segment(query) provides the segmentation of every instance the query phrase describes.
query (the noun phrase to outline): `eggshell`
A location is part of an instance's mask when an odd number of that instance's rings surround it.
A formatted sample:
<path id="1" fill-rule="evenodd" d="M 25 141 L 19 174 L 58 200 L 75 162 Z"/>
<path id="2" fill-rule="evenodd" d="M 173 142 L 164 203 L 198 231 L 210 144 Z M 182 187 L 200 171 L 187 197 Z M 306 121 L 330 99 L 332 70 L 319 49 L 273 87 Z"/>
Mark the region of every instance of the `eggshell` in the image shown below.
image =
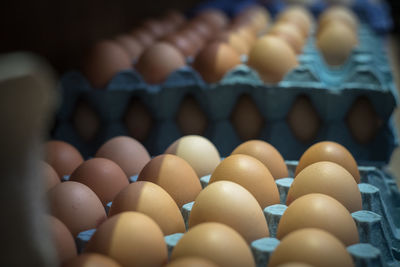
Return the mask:
<path id="1" fill-rule="evenodd" d="M 221 161 L 219 152 L 211 141 L 204 137 L 197 135 L 188 135 L 178 139 L 173 143 L 166 149 L 165 154 L 173 154 L 183 159 L 188 162 L 195 171 L 198 177 L 201 177 L 212 173 L 217 166 Z"/>
<path id="2" fill-rule="evenodd" d="M 200 257 L 211 261 L 220 267 L 255 266 L 255 264 L 252 253 L 250 249 L 243 237 L 230 227 L 216 222 L 211 222 L 209 223 L 203 223 L 192 228 L 181 238 L 173 250 L 171 256 L 172 262 L 177 259 L 188 257 Z"/>
<path id="3" fill-rule="evenodd" d="M 150 160 L 150 156 L 145 147 L 141 143 L 134 139 L 130 137 L 126 136 L 118 136 L 113 138 L 112 138 L 103 144 L 98 150 L 94 156 L 97 157 L 107 158 L 113 161 L 119 165 L 128 177 L 138 174 L 141 170 Z"/>
<path id="4" fill-rule="evenodd" d="M 198 18 L 194 18 L 188 22 L 186 27 L 187 27 L 192 30 L 197 34 L 204 40 L 207 41 L 213 38 L 216 33 L 214 29 L 208 23 L 203 20 Z"/>
<path id="5" fill-rule="evenodd" d="M 154 183 L 143 181 L 139 181 L 129 185 L 120 192 L 118 194 L 114 199 L 108 214 L 109 217 L 127 211 L 136 211 L 147 215 L 153 219 L 160 227 L 164 235 L 168 235 L 176 233 L 181 233 L 185 232 L 185 224 L 181 213 L 177 205 L 170 195 L 162 188 Z"/>
<path id="6" fill-rule="evenodd" d="M 89 142 L 93 140 L 96 136 L 101 126 L 100 118 L 98 114 L 89 103 L 85 100 L 79 100 L 74 109 L 72 117 L 72 125 L 75 131 L 81 139 L 85 141 L 85 142 Z"/>
<path id="7" fill-rule="evenodd" d="M 317 39 L 316 45 L 322 54 L 324 59 L 327 64 L 334 66 L 340 65 L 344 64 L 349 57 L 355 47 L 357 46 L 358 42 L 356 34 L 349 27 L 343 23 L 338 21 L 334 21 L 326 25 L 322 31 L 318 34 Z"/>
<path id="8" fill-rule="evenodd" d="M 158 39 L 165 35 L 166 31 L 165 27 L 164 26 L 161 21 L 158 20 L 153 18 L 148 18 L 150 19 L 146 19 L 142 24 L 143 28 L 147 30 L 153 35 L 155 39 Z"/>
<path id="9" fill-rule="evenodd" d="M 237 20 L 240 19 L 250 20 L 250 22 L 255 31 L 256 35 L 264 34 L 269 24 L 270 19 L 270 15 L 267 9 L 260 5 L 254 4 L 250 6 L 249 6 L 240 13 L 239 14 Z"/>
<path id="10" fill-rule="evenodd" d="M 353 259 L 347 251 L 345 246 L 334 236 L 327 232 L 319 229 L 309 228 L 295 231 L 286 236 L 276 248 L 272 254 L 269 262 L 268 267 L 281 266 L 288 266 L 279 264 L 295 261 L 311 264 L 304 266 L 326 267 L 338 267 L 336 266 L 350 267 L 354 266 Z M 302 266 L 304 265 L 287 265 L 290 266 Z"/>
<path id="11" fill-rule="evenodd" d="M 174 24 L 175 28 L 175 29 L 182 25 L 186 22 L 186 19 L 183 13 L 177 10 L 173 9 L 170 9 L 166 11 L 163 17 L 167 20 L 172 22 Z"/>
<path id="12" fill-rule="evenodd" d="M 52 140 L 45 143 L 45 156 L 44 160 L 54 168 L 60 178 L 61 178 L 65 175 L 70 175 L 75 169 L 77 167 L 84 161 L 82 156 L 78 150 L 73 146 L 66 142 L 56 140 Z"/>
<path id="13" fill-rule="evenodd" d="M 239 184 L 228 181 L 219 181 L 210 184 L 204 189 L 200 193 L 196 199 L 191 211 L 189 219 L 189 229 L 205 222 L 217 222 L 222 223 L 231 227 L 239 233 L 249 244 L 254 240 L 269 236 L 269 229 L 262 209 L 252 194 Z"/>
<path id="14" fill-rule="evenodd" d="M 143 45 L 132 36 L 133 35 L 127 34 L 118 35 L 115 39 L 128 53 L 130 57 L 131 63 L 135 60 L 140 56 L 144 49 Z"/>
<path id="15" fill-rule="evenodd" d="M 166 36 L 163 40 L 164 41 L 169 43 L 176 47 L 185 57 L 192 56 L 196 54 L 198 50 L 197 45 L 193 44 L 193 42 L 184 34 L 177 32 L 176 32 Z"/>
<path id="16" fill-rule="evenodd" d="M 176 48 L 172 45 L 166 42 L 157 42 L 146 49 L 140 57 L 135 67 L 137 70 L 143 77 L 146 82 L 152 84 L 158 84 L 164 82 L 171 73 L 186 65 L 185 60 L 183 54 Z"/>
<path id="17" fill-rule="evenodd" d="M 57 254 L 57 258 L 60 263 L 62 263 L 68 260 L 77 256 L 77 250 L 74 238 L 68 228 L 60 220 L 53 216 L 47 214 L 47 219 L 49 222 L 50 232 L 53 243 Z"/>
<path id="18" fill-rule="evenodd" d="M 323 30 L 326 25 L 333 21 L 339 21 L 344 23 L 351 28 L 351 30 L 355 33 L 357 32 L 358 24 L 357 14 L 356 16 L 349 8 L 337 5 L 327 8 L 319 17 L 318 31 L 318 35 L 321 30 Z"/>
<path id="19" fill-rule="evenodd" d="M 281 13 L 278 16 L 276 20 L 282 22 L 282 21 L 290 23 L 297 26 L 302 33 L 303 36 L 306 37 L 309 35 L 311 27 L 313 23 L 312 16 L 308 11 L 308 10 L 303 7 L 299 5 L 295 5 L 287 8 Z"/>
<path id="20" fill-rule="evenodd" d="M 182 100 L 180 104 L 179 109 L 176 116 L 176 122 L 179 129 L 183 135 L 203 135 L 208 127 L 208 119 L 204 111 L 195 98 L 190 95 L 186 95 Z"/>
<path id="21" fill-rule="evenodd" d="M 120 267 L 121 265 L 111 258 L 101 254 L 95 253 L 83 253 L 76 257 L 69 260 L 64 263 L 63 263 L 61 267 Z"/>
<path id="22" fill-rule="evenodd" d="M 248 61 L 248 65 L 256 70 L 260 76 L 263 81 L 267 83 L 276 83 L 282 80 L 285 75 L 292 69 L 298 65 L 298 62 L 294 50 L 285 41 L 278 37 L 271 35 L 267 35 L 257 40 L 256 42 L 250 51 Z"/>
<path id="23" fill-rule="evenodd" d="M 44 180 L 45 186 L 46 186 L 46 190 L 50 190 L 52 188 L 56 185 L 60 183 L 61 181 L 58 175 L 52 166 L 47 163 L 43 161 L 39 162 L 40 166 Z"/>
<path id="24" fill-rule="evenodd" d="M 103 222 L 106 218 L 105 210 L 100 200 L 94 192 L 87 186 L 78 182 L 68 181 L 57 185 L 50 190 L 48 194 L 51 210 L 51 214 L 61 220 L 66 225 L 75 238 L 79 232 L 95 228 Z"/>
<path id="25" fill-rule="evenodd" d="M 295 171 L 295 177 L 303 169 L 307 166 L 313 163 L 321 161 L 330 161 L 339 164 L 351 173 L 357 183 L 361 182 L 360 181 L 360 175 L 357 164 L 354 158 L 350 152 L 343 146 L 338 143 L 329 141 L 325 141 L 323 142 L 319 142 L 313 145 L 306 150 L 301 157 Z"/>
<path id="26" fill-rule="evenodd" d="M 98 88 L 104 88 L 108 83 L 114 75 L 121 71 L 131 69 L 132 67 L 132 63 L 129 55 L 127 51 L 120 45 L 116 42 L 111 40 L 105 40 L 97 43 L 93 46 L 87 56 L 83 62 L 82 70 L 84 74 L 91 83 L 93 87 Z"/>
<path id="27" fill-rule="evenodd" d="M 153 44 L 155 42 L 155 38 L 151 32 L 143 27 L 139 27 L 141 28 L 136 28 L 131 31 L 130 33 L 135 39 L 139 41 L 139 42 L 144 48 L 149 46 Z"/>
<path id="28" fill-rule="evenodd" d="M 361 210 L 362 208 L 362 198 L 358 186 L 353 177 L 348 171 L 341 166 L 335 163 L 326 161 L 321 161 L 310 165 L 303 169 L 295 178 L 288 192 L 286 204 L 289 205 L 296 199 L 304 195 L 311 193 L 320 193 L 328 195 L 336 199 L 349 210 L 350 213 Z"/>
<path id="29" fill-rule="evenodd" d="M 275 23 L 273 27 L 269 29 L 268 33 L 279 37 L 286 41 L 293 49 L 297 54 L 301 54 L 305 41 L 305 40 L 301 33 L 296 26 L 290 23 L 286 22 L 277 22 L 279 23 Z"/>
<path id="30" fill-rule="evenodd" d="M 212 42 L 204 47 L 197 55 L 193 64 L 194 69 L 198 71 L 204 80 L 209 83 L 214 83 L 219 81 L 229 71 L 241 63 L 240 56 L 238 52 L 233 48 L 225 43 L 219 42 Z"/>
<path id="31" fill-rule="evenodd" d="M 160 228 L 151 218 L 146 215 L 141 213 L 127 211 L 111 217 L 100 226 L 86 245 L 85 252 L 93 252 L 102 254 L 112 258 L 122 266 L 160 266 L 167 263 L 167 247 L 165 243 L 163 234 Z"/>
<path id="32" fill-rule="evenodd" d="M 273 146 L 265 141 L 259 140 L 252 140 L 245 142 L 238 146 L 232 151 L 231 155 L 239 154 L 243 154 L 254 157 L 263 163 L 267 167 L 274 179 L 284 178 L 289 176 L 287 167 L 285 163 L 284 159 L 277 149 Z"/>
<path id="33" fill-rule="evenodd" d="M 215 32 L 220 31 L 227 27 L 228 23 L 229 23 L 229 19 L 225 13 L 221 10 L 213 8 L 203 9 L 200 13 L 196 14 L 196 18 L 201 20 L 209 24 L 214 30 Z"/>
<path id="34" fill-rule="evenodd" d="M 255 158 L 247 155 L 239 154 L 232 155 L 224 159 L 216 168 L 212 174 L 209 183 L 211 184 L 215 182 L 225 180 L 234 182 L 239 184 L 249 191 L 256 199 L 261 207 L 264 208 L 271 205 L 280 203 L 279 193 L 274 178 L 264 164 Z"/>
<path id="35" fill-rule="evenodd" d="M 357 227 L 350 213 L 345 206 L 335 199 L 327 195 L 316 193 L 311 193 L 298 198 L 287 208 L 280 220 L 277 230 L 277 238 L 281 240 L 283 238 L 293 231 L 304 228 L 316 228 L 328 231 L 340 240 L 347 246 L 358 243 L 359 239 Z"/>
<path id="36" fill-rule="evenodd" d="M 246 43 L 249 48 L 250 49 L 254 44 L 256 42 L 257 36 L 253 30 L 249 26 L 245 24 L 246 25 L 233 25 L 230 27 L 230 31 L 231 30 L 235 33 Z"/>
<path id="37" fill-rule="evenodd" d="M 216 39 L 217 41 L 221 41 L 226 43 L 230 46 L 236 50 L 239 55 L 246 55 L 249 53 L 250 47 L 246 40 L 242 38 L 239 34 L 234 32 L 235 31 L 227 31 L 219 34 Z"/>
<path id="38" fill-rule="evenodd" d="M 124 188 L 129 185 L 128 179 L 126 175 L 122 169 L 114 162 L 108 159 L 104 158 L 93 158 L 84 162 L 72 173 L 70 177 L 70 181 L 74 181 L 82 183 L 86 185 L 95 192 L 101 201 L 104 206 L 108 203 L 113 200 L 116 195 Z"/>
<path id="39" fill-rule="evenodd" d="M 192 56 L 195 56 L 199 51 L 199 50 L 203 48 L 206 42 L 204 38 L 198 34 L 195 30 L 187 26 L 182 29 L 178 32 L 181 34 L 191 42 L 195 46 L 196 50 L 195 54 Z"/>
<path id="40" fill-rule="evenodd" d="M 194 201 L 194 200 L 201 190 L 201 185 L 198 177 L 192 167 L 184 160 L 177 156 L 169 154 L 164 154 L 153 158 L 153 159 L 145 165 L 138 177 L 138 181 L 148 181 L 157 184 L 167 191 L 177 204 L 180 209 L 185 204 Z"/>
<path id="41" fill-rule="evenodd" d="M 165 267 L 218 267 L 218 265 L 217 265 L 211 261 L 204 258 L 198 257 L 183 257 L 175 260 L 166 265 Z"/>

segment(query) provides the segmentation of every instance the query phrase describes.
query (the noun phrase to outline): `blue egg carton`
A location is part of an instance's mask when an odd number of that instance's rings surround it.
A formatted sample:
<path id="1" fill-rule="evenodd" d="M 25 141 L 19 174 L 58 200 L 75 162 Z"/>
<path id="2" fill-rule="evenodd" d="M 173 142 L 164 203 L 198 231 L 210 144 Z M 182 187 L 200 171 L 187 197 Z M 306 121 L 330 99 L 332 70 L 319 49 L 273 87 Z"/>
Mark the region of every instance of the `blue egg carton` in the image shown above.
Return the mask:
<path id="1" fill-rule="evenodd" d="M 349 246 L 347 249 L 353 258 L 356 267 L 376 267 L 380 266 L 387 267 L 391 267 L 400 266 L 400 192 L 395 180 L 391 175 L 373 166 L 360 166 L 359 169 L 361 177 L 361 182 L 358 186 L 362 196 L 362 210 L 351 213 L 356 223 L 359 235 L 360 243 Z M 256 240 L 251 243 L 251 248 L 257 266 L 267 266 L 270 256 L 278 245 L 280 241 L 276 237 L 277 228 L 281 217 L 286 209 L 286 197 L 293 180 L 295 169 L 298 163 L 297 161 L 286 161 L 289 172 L 289 177 L 276 180 L 280 196 L 280 204 L 272 205 L 264 208 L 264 214 L 269 226 L 270 237 Z M 76 241 L 79 252 L 82 252 L 86 244 L 94 233 L 96 229 L 92 229 L 82 232 L 76 237 Z M 176 233 L 165 237 L 169 255 L 171 254 L 173 249 L 183 235 L 183 233 Z M 190 213 L 194 202 L 184 204 L 181 210 L 187 230 Z M 211 175 L 207 175 L 200 179 L 203 188 L 207 186 Z M 111 207 L 112 203 L 108 203 L 106 210 Z M 135 181 L 134 177 L 131 182 Z"/>

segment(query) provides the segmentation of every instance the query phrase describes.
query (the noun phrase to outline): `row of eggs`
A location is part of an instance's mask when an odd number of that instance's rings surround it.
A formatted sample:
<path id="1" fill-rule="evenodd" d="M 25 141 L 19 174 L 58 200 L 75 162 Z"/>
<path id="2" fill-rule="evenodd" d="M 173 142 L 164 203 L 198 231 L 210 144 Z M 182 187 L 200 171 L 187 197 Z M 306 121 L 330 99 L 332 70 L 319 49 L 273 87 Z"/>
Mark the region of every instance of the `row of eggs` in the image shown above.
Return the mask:
<path id="1" fill-rule="evenodd" d="M 166 248 L 163 236 L 186 231 L 180 209 L 184 204 L 195 201 L 189 219 L 189 230 L 175 248 L 171 259 L 193 256 L 205 258 L 221 266 L 253 266 L 254 262 L 248 245 L 254 240 L 269 236 L 268 226 L 262 208 L 279 203 L 279 193 L 274 180 L 289 176 L 283 157 L 276 149 L 264 141 L 254 140 L 246 142 L 236 148 L 230 156 L 221 161 L 219 154 L 211 142 L 200 136 L 185 136 L 175 142 L 162 154 L 151 159 L 144 147 L 134 139 L 120 136 L 109 140 L 99 149 L 94 158 L 84 161 L 77 150 L 69 144 L 59 141 L 49 141 L 46 145 L 46 166 L 53 171 L 58 180 L 49 186 L 48 194 L 53 224 L 62 225 L 64 234 L 70 241 L 60 240 L 60 260 L 66 263 L 75 260 L 76 250 L 73 244 L 67 250 L 64 242 L 70 242 L 78 233 L 88 229 L 98 228 L 84 252 L 96 252 L 110 256 L 123 266 L 160 266 L 167 263 Z M 310 229 L 299 235 L 313 243 L 323 240 L 334 240 L 333 250 L 327 245 L 331 257 L 320 258 L 314 253 L 309 263 L 317 264 L 319 259 L 328 267 L 326 260 L 335 258 L 337 253 L 347 253 L 344 246 L 359 243 L 357 229 L 350 213 L 361 209 L 361 195 L 356 184 L 361 180 L 355 160 L 343 146 L 332 142 L 320 142 L 309 148 L 302 156 L 297 167 L 294 181 L 288 193 L 287 202 L 289 206 L 278 225 L 277 238 L 282 239 L 282 243 L 300 229 L 312 227 L 324 230 Z M 202 190 L 199 178 L 211 173 L 210 184 Z M 308 231 L 317 231 L 317 236 L 334 235 L 320 240 L 313 234 L 306 238 Z M 129 184 L 128 177 L 138 174 L 137 182 Z M 60 177 L 70 174 L 69 181 L 60 183 Z M 107 219 L 104 207 L 112 201 Z M 344 255 L 350 259 L 344 266 L 351 266 L 352 262 L 349 254 Z M 216 235 L 224 238 L 212 243 Z M 208 251 L 214 256 L 202 255 Z M 231 246 L 233 250 L 228 250 L 227 243 Z M 286 260 L 291 257 L 283 253 Z M 215 252 L 222 249 L 221 255 Z"/>
<path id="2" fill-rule="evenodd" d="M 291 6 L 279 14 L 274 23 L 270 26 L 270 16 L 267 9 L 257 5 L 246 8 L 230 21 L 229 17 L 220 10 L 216 9 L 210 9 L 204 10 L 188 21 L 181 13 L 171 11 L 161 18 L 149 19 L 143 22 L 142 26 L 134 28 L 131 33 L 118 36 L 113 40 L 103 40 L 94 45 L 83 62 L 82 70 L 84 74 L 95 88 L 104 88 L 115 74 L 123 70 L 132 69 L 132 62 L 135 62 L 134 67 L 148 84 L 160 84 L 173 72 L 186 65 L 185 56 L 194 58 L 192 66 L 202 77 L 206 82 L 211 83 L 217 82 L 230 70 L 242 63 L 242 55 L 248 55 L 247 64 L 258 72 L 261 78 L 267 83 L 275 83 L 280 81 L 286 73 L 298 65 L 296 54 L 301 53 L 313 26 L 313 17 L 304 7 L 296 6 Z M 357 35 L 358 21 L 356 15 L 350 10 L 344 7 L 334 6 L 327 9 L 319 18 L 319 25 L 316 32 L 316 45 L 329 65 L 341 65 L 346 61 L 352 50 L 358 44 Z"/>

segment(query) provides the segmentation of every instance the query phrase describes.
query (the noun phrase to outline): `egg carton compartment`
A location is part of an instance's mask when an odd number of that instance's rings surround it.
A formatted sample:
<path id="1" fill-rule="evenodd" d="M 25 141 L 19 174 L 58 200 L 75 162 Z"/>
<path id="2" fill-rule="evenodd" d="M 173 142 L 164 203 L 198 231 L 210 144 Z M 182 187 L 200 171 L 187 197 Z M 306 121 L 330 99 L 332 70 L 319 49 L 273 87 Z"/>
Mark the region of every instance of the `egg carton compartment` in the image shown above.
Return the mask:
<path id="1" fill-rule="evenodd" d="M 400 262 L 400 222 L 399 218 L 400 214 L 400 192 L 392 176 L 378 168 L 371 166 L 360 166 L 359 169 L 361 177 L 361 182 L 358 186 L 362 196 L 363 209 L 352 213 L 352 217 L 356 223 L 360 239 L 360 243 L 349 246 L 347 249 L 351 255 L 357 267 L 366 266 L 385 266 L 390 267 L 399 266 Z M 251 243 L 251 249 L 257 266 L 267 266 L 268 261 L 270 256 L 278 245 L 280 241 L 276 237 L 277 228 L 280 220 L 287 207 L 286 204 L 286 196 L 294 178 L 289 177 L 276 180 L 280 196 L 280 200 L 281 204 L 272 205 L 265 208 L 264 213 L 266 219 L 269 227 L 270 237 L 256 240 Z M 96 229 L 92 229 L 81 232 L 76 238 L 76 242 L 79 252 L 82 252 L 86 244 L 94 233 Z M 183 235 L 183 233 L 178 233 L 165 236 L 165 241 L 170 255 L 174 247 Z M 187 230 L 189 217 L 194 201 L 183 205 L 181 210 Z M 285 161 L 289 171 L 289 176 L 293 177 L 298 161 Z M 200 179 L 203 188 L 207 186 L 211 175 L 207 175 Z M 111 201 L 106 207 L 106 211 L 112 206 Z M 131 182 L 136 182 L 135 177 L 132 177 Z"/>

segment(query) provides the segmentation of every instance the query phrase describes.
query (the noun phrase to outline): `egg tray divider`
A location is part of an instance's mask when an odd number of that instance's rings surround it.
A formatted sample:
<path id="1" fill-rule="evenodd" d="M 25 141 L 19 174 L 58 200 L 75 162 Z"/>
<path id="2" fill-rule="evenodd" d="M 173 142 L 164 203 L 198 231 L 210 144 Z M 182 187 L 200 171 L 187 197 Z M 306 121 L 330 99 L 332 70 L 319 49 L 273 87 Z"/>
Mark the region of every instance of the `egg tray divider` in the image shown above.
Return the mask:
<path id="1" fill-rule="evenodd" d="M 302 55 L 299 56 L 300 65 L 289 73 L 282 81 L 276 84 L 265 84 L 254 70 L 245 65 L 240 65 L 229 72 L 217 83 L 208 84 L 188 65 L 171 74 L 163 84 L 157 85 L 146 84 L 140 75 L 133 70 L 123 71 L 115 75 L 104 90 L 93 89 L 82 73 L 74 71 L 66 73 L 61 79 L 62 104 L 57 115 L 52 137 L 69 142 L 78 148 L 85 157 L 92 156 L 104 141 L 118 135 L 129 135 L 122 119 L 132 98 L 138 98 L 147 108 L 153 119 L 153 126 L 147 138 L 141 141 L 152 155 L 160 154 L 174 141 L 183 135 L 175 120 L 182 100 L 187 96 L 194 97 L 207 119 L 208 126 L 203 135 L 211 140 L 224 157 L 242 142 L 230 120 L 230 116 L 240 96 L 248 94 L 265 122 L 258 138 L 269 142 L 277 148 L 286 159 L 298 159 L 305 150 L 314 142 L 325 140 L 336 141 L 346 146 L 360 163 L 383 165 L 387 163 L 394 148 L 399 144 L 391 120 L 391 114 L 397 105 L 398 97 L 390 66 L 384 48 L 385 38 L 378 35 L 363 23 L 359 29 L 360 46 L 354 50 L 348 61 L 341 67 L 333 68 L 326 65 L 314 45 L 314 37 L 310 37 Z M 374 140 L 366 144 L 359 144 L 353 138 L 346 125 L 346 115 L 353 102 L 362 95 L 368 98 L 383 123 Z M 286 122 L 286 117 L 294 101 L 302 94 L 309 98 L 322 122 L 316 138 L 310 142 L 304 143 L 297 140 Z M 101 125 L 95 137 L 89 141 L 84 141 L 76 132 L 71 123 L 76 105 L 79 100 L 85 100 L 99 116 Z"/>
<path id="2" fill-rule="evenodd" d="M 346 248 L 353 258 L 356 267 L 394 267 L 400 265 L 400 191 L 393 176 L 386 172 L 373 166 L 359 166 L 361 178 L 361 182 L 358 186 L 362 196 L 362 210 L 352 213 L 352 216 L 356 223 L 359 234 L 360 243 L 349 246 Z M 269 206 L 264 209 L 264 214 L 268 223 L 270 237 L 256 240 L 251 243 L 251 248 L 257 266 L 267 266 L 270 256 L 278 245 L 280 241 L 275 238 L 279 221 L 287 207 L 286 204 L 286 197 L 293 180 L 295 169 L 299 161 L 285 161 L 289 171 L 289 178 L 283 178 L 276 180 L 280 196 L 280 204 L 273 205 Z M 95 228 L 79 233 L 75 240 L 80 254 L 83 251 L 86 244 L 95 232 Z M 174 247 L 183 235 L 183 232 L 165 236 L 169 256 L 171 254 Z M 187 230 L 190 213 L 194 202 L 184 204 L 181 210 Z M 202 187 L 205 188 L 209 184 L 210 174 L 200 178 Z M 105 206 L 107 214 L 112 204 L 112 201 Z M 130 182 L 135 182 L 138 175 L 130 177 Z"/>

